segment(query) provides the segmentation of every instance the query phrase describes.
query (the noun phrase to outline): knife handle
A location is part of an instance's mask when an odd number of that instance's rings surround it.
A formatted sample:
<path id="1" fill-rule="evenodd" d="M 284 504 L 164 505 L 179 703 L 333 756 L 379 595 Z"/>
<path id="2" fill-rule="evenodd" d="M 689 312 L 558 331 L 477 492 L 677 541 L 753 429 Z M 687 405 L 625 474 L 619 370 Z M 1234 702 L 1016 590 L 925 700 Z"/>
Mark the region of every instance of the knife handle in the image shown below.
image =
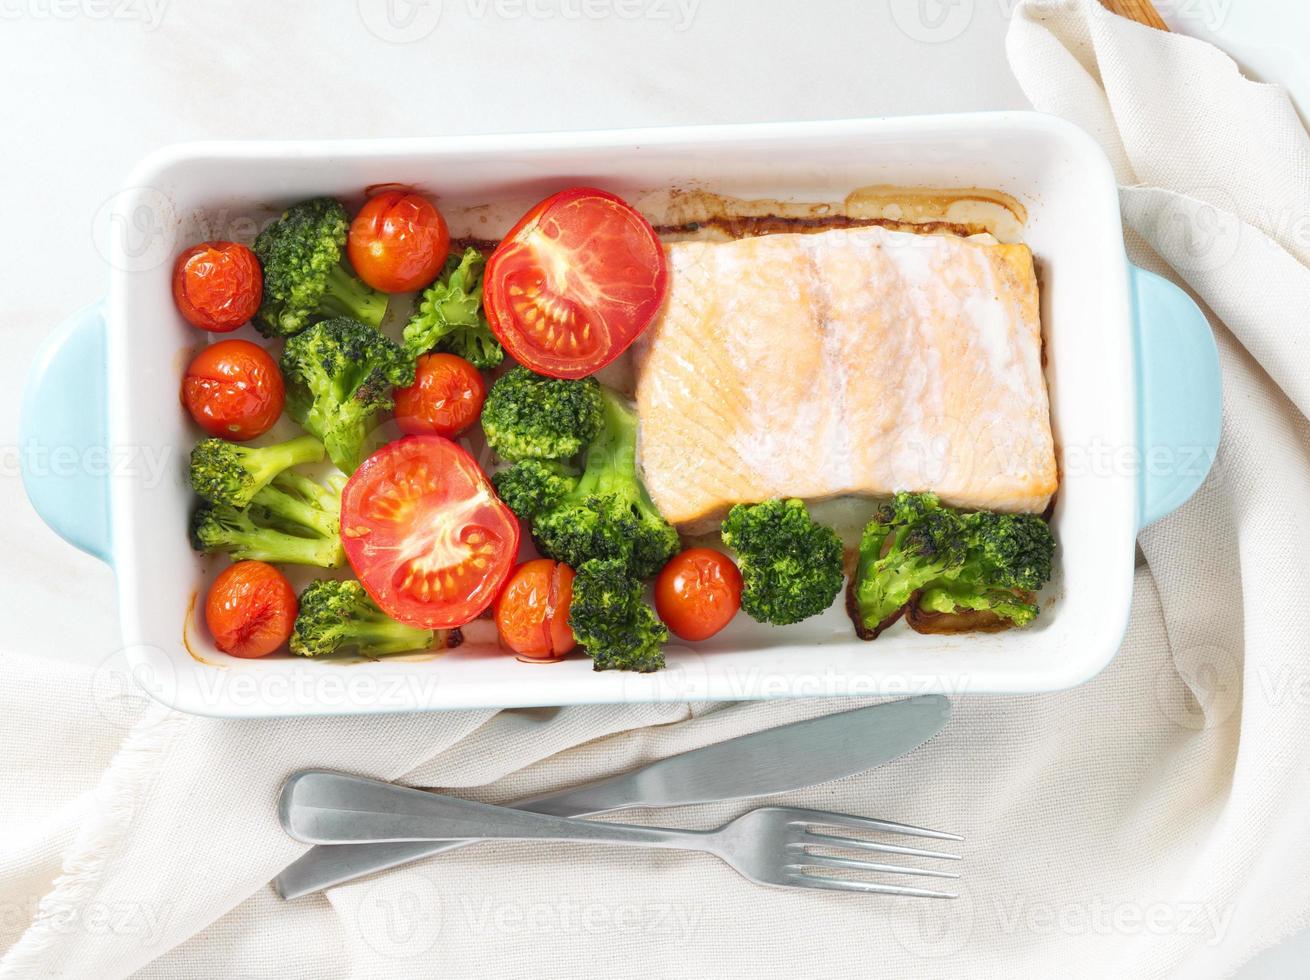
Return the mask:
<path id="1" fill-rule="evenodd" d="M 499 839 L 592 842 L 698 850 L 713 833 L 588 822 L 475 802 L 396 786 L 384 782 L 313 769 L 295 774 L 284 786 L 279 803 L 280 822 L 291 836 L 306 843 L 341 844 L 368 841 L 408 841 L 441 840 L 448 837 L 464 840 Z"/>
<path id="2" fill-rule="evenodd" d="M 471 842 L 466 840 L 375 842 L 314 846 L 282 871 L 272 883 L 279 896 L 288 900 L 315 893 L 350 880 L 465 846 Z M 506 804 L 515 808 L 565 817 L 594 815 L 632 805 L 618 784 L 629 775 L 600 779 L 592 784 L 557 793 L 525 798 Z M 386 784 L 389 788 L 400 790 L 405 788 Z M 605 791 L 591 793 L 603 786 Z"/>

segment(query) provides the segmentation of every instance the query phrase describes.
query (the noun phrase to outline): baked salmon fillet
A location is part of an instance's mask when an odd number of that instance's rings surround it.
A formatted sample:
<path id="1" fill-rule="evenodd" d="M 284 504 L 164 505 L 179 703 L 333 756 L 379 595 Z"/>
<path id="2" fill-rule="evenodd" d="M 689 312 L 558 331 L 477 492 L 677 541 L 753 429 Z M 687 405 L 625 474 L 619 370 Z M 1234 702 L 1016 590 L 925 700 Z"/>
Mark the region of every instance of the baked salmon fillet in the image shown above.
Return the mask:
<path id="1" fill-rule="evenodd" d="M 670 283 L 667 307 L 635 347 L 640 462 L 648 492 L 666 519 L 682 526 L 719 518 L 732 504 L 778 497 L 820 499 L 846 495 L 883 496 L 899 490 L 934 491 L 953 506 L 1020 512 L 1043 512 L 1057 487 L 1057 472 L 1043 367 L 1038 289 L 1031 252 L 1026 246 L 952 236 L 889 231 L 877 226 L 809 234 L 776 234 L 719 243 L 681 242 L 669 245 Z"/>

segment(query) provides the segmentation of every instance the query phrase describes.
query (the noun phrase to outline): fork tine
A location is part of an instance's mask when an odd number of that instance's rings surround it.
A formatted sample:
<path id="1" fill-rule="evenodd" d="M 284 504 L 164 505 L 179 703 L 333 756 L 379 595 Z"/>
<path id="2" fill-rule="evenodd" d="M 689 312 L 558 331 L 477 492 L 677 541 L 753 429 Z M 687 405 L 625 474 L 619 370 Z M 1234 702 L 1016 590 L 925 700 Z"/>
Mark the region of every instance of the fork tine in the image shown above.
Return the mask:
<path id="1" fill-rule="evenodd" d="M 828 847 L 865 850 L 909 856 L 955 860 L 961 860 L 961 855 L 851 838 L 846 838 L 805 831 L 798 839 L 800 843 Z"/>
<path id="2" fill-rule="evenodd" d="M 801 873 L 788 876 L 787 881 L 788 885 L 795 887 L 831 890 L 840 890 L 924 898 L 951 899 L 957 898 L 958 894 L 932 890 L 893 885 L 887 885 L 850 879 L 837 879 Z"/>
<path id="3" fill-rule="evenodd" d="M 813 810 L 795 809 L 792 823 L 800 825 L 822 825 L 852 829 L 868 829 L 921 837 L 958 841 L 964 840 L 960 835 L 888 821 L 846 814 Z"/>
<path id="4" fill-rule="evenodd" d="M 848 870 L 881 872 L 906 875 L 956 879 L 960 878 L 959 873 L 864 861 L 836 856 L 817 855 L 802 851 L 790 868 L 797 868 L 811 866 L 835 868 Z"/>

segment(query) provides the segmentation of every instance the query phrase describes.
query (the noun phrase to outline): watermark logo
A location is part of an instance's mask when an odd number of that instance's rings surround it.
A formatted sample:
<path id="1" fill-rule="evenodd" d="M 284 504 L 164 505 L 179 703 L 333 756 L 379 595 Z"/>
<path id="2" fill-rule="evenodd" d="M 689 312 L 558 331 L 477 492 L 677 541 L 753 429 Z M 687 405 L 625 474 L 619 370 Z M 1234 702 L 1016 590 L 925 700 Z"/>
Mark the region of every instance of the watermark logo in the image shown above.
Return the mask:
<path id="1" fill-rule="evenodd" d="M 975 12 L 975 0 L 890 0 L 890 10 L 894 23 L 909 38 L 920 43 L 939 44 L 950 42 L 960 37 L 972 24 Z"/>
<path id="2" fill-rule="evenodd" d="M 357 8 L 360 19 L 368 31 L 378 38 L 389 43 L 406 44 L 418 42 L 430 36 L 435 30 L 442 16 L 442 0 L 357 0 Z"/>
<path id="3" fill-rule="evenodd" d="M 1196 188 L 1185 195 L 1171 196 L 1148 213 L 1143 230 L 1157 251 L 1184 274 L 1202 274 L 1217 271 L 1232 261 L 1241 246 L 1242 222 L 1236 215 L 1236 207 L 1230 195 L 1219 187 Z"/>
<path id="4" fill-rule="evenodd" d="M 146 715 L 152 699 L 168 704 L 174 703 L 177 687 L 176 668 L 170 656 L 160 648 L 148 644 L 117 649 L 99 663 L 90 680 L 92 701 L 97 711 L 109 724 L 122 729 L 131 729 Z"/>
<path id="5" fill-rule="evenodd" d="M 958 954 L 969 941 L 974 925 L 974 903 L 971 894 L 963 881 L 951 881 L 949 890 L 957 894 L 957 898 L 947 901 L 919 901 L 906 905 L 902 913 L 892 919 L 892 931 L 900 945 L 911 954 L 924 959 L 938 959 Z"/>
<path id="6" fill-rule="evenodd" d="M 417 872 L 399 871 L 379 880 L 364 894 L 356 911 L 357 928 L 364 939 L 378 954 L 391 959 L 410 959 L 430 951 L 436 943 L 442 926 L 442 905 L 440 891 L 433 880 Z"/>
<path id="7" fill-rule="evenodd" d="M 1222 647 L 1210 645 L 1198 645 L 1181 648 L 1162 665 L 1155 678 L 1154 693 L 1157 706 L 1164 716 L 1181 728 L 1192 731 L 1212 729 L 1226 724 L 1233 716 L 1242 698 L 1243 685 L 1241 660 L 1236 654 Z"/>
<path id="8" fill-rule="evenodd" d="M 178 216 L 176 204 L 169 195 L 153 187 L 142 186 L 122 189 L 102 204 L 93 218 L 93 242 L 101 257 L 113 267 L 130 272 L 146 272 L 172 259 L 177 236 Z"/>

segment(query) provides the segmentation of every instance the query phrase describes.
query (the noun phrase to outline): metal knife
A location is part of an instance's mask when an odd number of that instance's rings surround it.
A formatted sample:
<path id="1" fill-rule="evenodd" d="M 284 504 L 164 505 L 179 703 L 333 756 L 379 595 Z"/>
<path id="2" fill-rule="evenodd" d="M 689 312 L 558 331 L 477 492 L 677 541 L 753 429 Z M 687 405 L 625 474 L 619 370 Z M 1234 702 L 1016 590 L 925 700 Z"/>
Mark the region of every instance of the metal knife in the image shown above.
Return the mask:
<path id="1" fill-rule="evenodd" d="M 950 719 L 950 702 L 941 695 L 926 695 L 809 719 L 756 732 L 666 758 L 639 769 L 561 792 L 514 802 L 515 808 L 561 816 L 585 816 L 637 806 L 659 807 L 732 800 L 771 795 L 807 787 L 873 769 L 913 750 L 941 730 Z M 462 841 L 375 843 L 315 846 L 281 872 L 272 884 L 282 897 L 289 900 L 368 874 L 466 845 Z"/>

